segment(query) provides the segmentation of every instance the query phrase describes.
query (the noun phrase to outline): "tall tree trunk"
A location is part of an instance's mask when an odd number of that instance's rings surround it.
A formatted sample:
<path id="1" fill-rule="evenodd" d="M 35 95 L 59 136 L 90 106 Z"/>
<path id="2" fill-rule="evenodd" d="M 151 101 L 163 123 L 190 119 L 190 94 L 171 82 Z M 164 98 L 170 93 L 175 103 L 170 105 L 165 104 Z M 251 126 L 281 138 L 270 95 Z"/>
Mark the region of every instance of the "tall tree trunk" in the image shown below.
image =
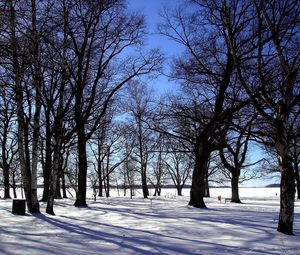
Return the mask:
<path id="1" fill-rule="evenodd" d="M 3 162 L 3 170 L 4 186 L 4 197 L 5 199 L 9 199 L 11 198 L 10 195 L 10 189 L 9 172 L 10 172 L 9 169 L 9 165 L 5 162 Z M 6 151 L 2 151 L 4 155 L 5 152 Z"/>
<path id="2" fill-rule="evenodd" d="M 106 170 L 106 197 L 108 198 L 110 195 L 110 172 L 109 174 L 110 170 L 110 147 L 108 147 L 107 152 Z"/>
<path id="3" fill-rule="evenodd" d="M 277 151 L 279 158 L 279 165 L 281 174 L 280 193 L 280 210 L 279 217 L 278 226 L 277 230 L 285 234 L 292 235 L 293 233 L 294 210 L 295 194 L 295 175 L 293 165 L 293 158 L 288 154 L 290 153 L 289 146 L 289 140 L 287 132 L 287 116 L 283 113 L 275 120 L 274 125 L 276 129 L 277 134 L 276 145 Z"/>
<path id="4" fill-rule="evenodd" d="M 99 141 L 98 142 L 98 158 L 97 165 L 98 181 L 98 195 L 99 197 L 103 197 L 103 181 L 102 177 L 103 179 L 102 166 L 102 150 L 101 152 L 102 147 Z"/>
<path id="5" fill-rule="evenodd" d="M 297 199 L 300 199 L 300 182 L 299 169 L 297 160 L 294 164 L 295 174 L 296 181 L 297 193 Z"/>
<path id="6" fill-rule="evenodd" d="M 127 162 L 128 161 L 126 158 L 124 165 L 123 180 L 124 180 L 123 185 L 123 196 L 126 197 L 127 185 L 126 180 L 126 176 L 127 166 L 126 168 Z"/>
<path id="7" fill-rule="evenodd" d="M 199 139 L 202 139 L 198 141 L 196 145 L 195 152 L 195 163 L 192 180 L 192 184 L 190 192 L 190 198 L 189 205 L 198 208 L 206 208 L 205 201 L 204 203 L 205 191 L 205 177 L 206 173 L 208 170 L 207 168 L 209 160 L 210 154 L 210 150 L 208 144 L 204 142 L 202 138 Z"/>
<path id="8" fill-rule="evenodd" d="M 292 235 L 293 233 L 294 210 L 295 192 L 295 186 L 294 169 L 292 165 L 292 158 L 287 155 L 281 155 L 280 158 L 281 184 L 280 182 L 280 210 L 278 226 L 277 230 L 285 234 Z"/>
<path id="9" fill-rule="evenodd" d="M 299 150 L 298 152 L 299 148 L 297 147 L 297 143 L 295 140 L 293 147 L 293 163 L 295 174 L 296 185 L 297 195 L 297 199 L 300 199 L 300 184 L 299 167 L 298 157 Z"/>
<path id="10" fill-rule="evenodd" d="M 210 197 L 209 183 L 208 180 L 208 172 L 207 170 L 205 177 L 205 197 Z"/>
<path id="11" fill-rule="evenodd" d="M 39 42 L 37 29 L 36 12 L 36 0 L 31 0 L 32 10 L 32 56 L 34 71 L 33 75 L 34 81 L 33 80 L 35 91 L 35 109 L 33 126 L 32 143 L 32 157 L 31 164 L 32 162 L 31 173 L 31 189 L 32 199 L 35 200 L 33 204 L 38 204 L 37 187 L 37 169 L 39 153 L 39 148 L 40 124 L 41 100 L 41 96 L 42 78 L 41 69 L 39 61 L 40 57 L 39 46 Z M 39 206 L 37 207 L 38 211 L 39 211 Z"/>
<path id="12" fill-rule="evenodd" d="M 87 175 L 87 162 L 86 143 L 85 132 L 84 128 L 84 124 L 80 123 L 80 119 L 78 123 L 77 121 L 78 126 L 77 133 L 78 144 L 77 142 L 78 158 L 78 189 L 76 199 L 76 201 L 74 205 L 78 207 L 81 206 L 86 207 L 87 205 L 86 201 Z"/>
<path id="13" fill-rule="evenodd" d="M 52 161 L 51 142 L 50 122 L 50 112 L 46 111 L 46 134 L 45 153 L 45 164 L 43 170 L 43 177 L 44 183 L 42 199 L 41 201 L 45 202 L 48 201 L 49 192 L 50 186 L 50 178 L 52 166 Z"/>
<path id="14" fill-rule="evenodd" d="M 63 170 L 61 181 L 62 179 L 62 186 L 63 198 L 67 198 L 66 186 L 65 173 Z"/>
<path id="15" fill-rule="evenodd" d="M 50 179 L 50 187 L 49 192 L 47 205 L 46 209 L 46 213 L 51 215 L 55 215 L 54 210 L 54 203 L 55 195 L 57 187 L 57 182 L 59 178 L 59 160 L 60 154 L 59 156 L 60 151 L 59 144 L 56 144 L 56 147 L 54 151 L 53 161 L 51 178 Z"/>
<path id="16" fill-rule="evenodd" d="M 231 202 L 237 203 L 241 203 L 239 196 L 239 176 L 238 172 L 239 172 L 237 169 L 235 173 L 232 173 L 231 184 L 231 191 L 232 195 L 231 198 Z"/>
<path id="17" fill-rule="evenodd" d="M 146 198 L 149 196 L 149 191 L 147 183 L 146 168 L 143 163 L 143 165 L 141 171 L 142 185 L 143 197 Z"/>
<path id="18" fill-rule="evenodd" d="M 4 197 L 5 199 L 9 199 L 10 197 L 10 183 L 9 179 L 10 175 L 10 167 L 8 162 L 6 148 L 7 144 L 8 132 L 8 124 L 4 123 L 2 131 L 3 131 L 3 137 L 1 149 L 2 149 L 2 168 L 3 172 L 4 190 Z"/>
<path id="19" fill-rule="evenodd" d="M 15 21 L 15 11 L 14 6 L 12 0 L 8 1 L 10 12 L 9 24 L 10 28 L 10 42 L 12 50 L 12 61 L 14 76 L 14 91 L 16 104 L 17 118 L 18 128 L 17 132 L 18 136 L 18 151 L 24 189 L 24 191 L 27 203 L 27 207 L 30 213 L 40 213 L 36 190 L 31 189 L 36 187 L 32 184 L 32 178 L 31 171 L 30 160 L 28 136 L 28 124 L 25 120 L 23 105 L 23 93 L 21 81 L 21 71 L 18 57 L 17 46 L 16 32 L 15 30 L 16 26 Z"/>
<path id="20" fill-rule="evenodd" d="M 141 175 L 142 187 L 143 197 L 146 198 L 148 197 L 149 193 L 147 182 L 147 176 L 146 172 L 147 166 L 145 157 L 143 149 L 143 138 L 142 123 L 141 116 L 139 116 L 138 121 L 138 129 L 139 149 L 140 164 L 141 170 Z"/>
<path id="21" fill-rule="evenodd" d="M 63 121 L 62 117 L 63 99 L 63 95 L 61 90 L 60 96 L 58 109 L 57 116 L 57 122 L 55 127 L 53 128 L 55 129 L 54 136 L 55 142 L 53 156 L 52 172 L 50 176 L 50 187 L 48 197 L 47 205 L 46 209 L 46 213 L 53 215 L 55 215 L 54 210 L 54 199 L 56 198 L 57 192 L 57 187 L 59 183 L 59 177 L 62 172 L 62 161 L 61 154 L 62 146 L 63 128 L 62 121 Z M 63 90 L 63 87 L 60 89 Z"/>
<path id="22" fill-rule="evenodd" d="M 12 186 L 13 190 L 14 198 L 17 198 L 16 187 L 15 172 L 16 171 L 12 171 Z"/>

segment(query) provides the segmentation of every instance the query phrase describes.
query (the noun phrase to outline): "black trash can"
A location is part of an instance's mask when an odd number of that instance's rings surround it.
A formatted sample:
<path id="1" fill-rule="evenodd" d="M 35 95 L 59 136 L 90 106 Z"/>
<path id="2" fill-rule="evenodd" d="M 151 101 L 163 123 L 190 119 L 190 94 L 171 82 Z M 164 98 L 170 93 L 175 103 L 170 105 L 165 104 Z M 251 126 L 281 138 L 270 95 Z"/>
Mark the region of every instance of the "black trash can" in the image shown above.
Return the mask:
<path id="1" fill-rule="evenodd" d="M 26 207 L 26 200 L 24 199 L 13 199 L 12 209 L 12 213 L 14 214 L 21 215 L 25 215 Z"/>

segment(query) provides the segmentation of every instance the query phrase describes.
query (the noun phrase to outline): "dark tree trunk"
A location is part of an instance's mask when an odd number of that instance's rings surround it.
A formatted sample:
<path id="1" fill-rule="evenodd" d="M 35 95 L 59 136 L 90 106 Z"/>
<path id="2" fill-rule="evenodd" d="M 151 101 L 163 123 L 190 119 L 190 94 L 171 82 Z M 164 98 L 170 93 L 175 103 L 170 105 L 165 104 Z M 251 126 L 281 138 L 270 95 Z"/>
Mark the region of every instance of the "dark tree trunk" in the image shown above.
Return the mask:
<path id="1" fill-rule="evenodd" d="M 237 203 L 241 203 L 239 196 L 239 174 L 233 174 L 231 180 L 231 191 L 232 195 L 231 198 L 231 202 Z"/>
<path id="2" fill-rule="evenodd" d="M 293 233 L 294 210 L 295 192 L 295 186 L 294 169 L 292 165 L 292 159 L 288 155 L 280 156 L 281 179 L 280 188 L 280 210 L 278 226 L 277 230 L 283 233 L 288 235 L 292 235 Z"/>
<path id="3" fill-rule="evenodd" d="M 9 179 L 10 171 L 10 165 L 9 165 L 7 156 L 6 147 L 8 135 L 8 125 L 5 123 L 4 123 L 3 127 L 3 131 L 2 150 L 2 164 L 4 187 L 4 198 L 6 199 L 10 199 L 10 183 Z"/>
<path id="4" fill-rule="evenodd" d="M 103 182 L 101 178 L 102 178 L 102 175 L 99 179 L 98 195 L 99 197 L 103 197 Z"/>
<path id="5" fill-rule="evenodd" d="M 143 165 L 141 172 L 142 170 L 141 178 L 142 176 L 142 185 L 143 197 L 146 198 L 149 196 L 149 192 L 147 183 L 147 179 L 145 167 Z"/>
<path id="6" fill-rule="evenodd" d="M 110 149 L 111 151 L 110 147 L 108 147 L 107 152 L 106 168 L 106 190 L 105 188 L 106 193 L 106 197 L 109 197 L 110 195 Z"/>
<path id="7" fill-rule="evenodd" d="M 4 184 L 4 197 L 5 199 L 9 199 L 11 198 L 10 195 L 10 189 L 9 172 L 9 166 L 4 162 L 3 166 L 3 170 Z"/>
<path id="8" fill-rule="evenodd" d="M 132 185 L 130 185 L 130 196 L 131 200 L 134 195 L 134 186 Z"/>
<path id="9" fill-rule="evenodd" d="M 27 204 L 28 211 L 31 213 L 40 213 L 40 208 L 38 199 L 37 194 L 37 187 L 32 187 L 36 185 L 32 185 L 33 180 L 32 176 L 32 172 L 30 164 L 30 157 L 29 142 L 28 123 L 23 122 L 24 126 L 22 128 L 24 133 L 22 145 L 21 144 L 19 148 L 18 146 L 19 151 L 21 146 L 25 147 L 24 148 L 24 157 L 20 163 L 24 161 L 25 162 L 22 174 L 23 183 L 25 196 Z"/>
<path id="10" fill-rule="evenodd" d="M 75 205 L 77 207 L 86 207 L 87 205 L 86 201 L 87 175 L 87 162 L 86 143 L 84 127 L 84 124 L 79 124 L 80 120 L 77 122 L 78 126 L 77 134 L 78 142 L 77 146 L 78 154 L 78 188 Z"/>
<path id="11" fill-rule="evenodd" d="M 50 178 L 52 166 L 52 162 L 51 143 L 50 124 L 50 116 L 48 117 L 49 114 L 46 114 L 46 136 L 45 155 L 45 164 L 43 168 L 43 178 L 44 182 L 43 193 L 41 201 L 45 202 L 47 201 L 49 196 L 50 182 Z"/>
<path id="12" fill-rule="evenodd" d="M 297 199 L 300 199 L 300 181 L 299 170 L 297 158 L 297 155 L 295 155 L 294 159 L 294 163 L 295 177 L 296 181 L 297 195 Z"/>
<path id="13" fill-rule="evenodd" d="M 205 178 L 206 172 L 209 170 L 207 169 L 210 153 L 209 146 L 205 143 L 202 141 L 198 142 L 197 143 L 195 153 L 195 165 L 193 173 L 192 181 L 192 185 L 190 193 L 190 198 L 189 205 L 198 208 L 206 208 L 205 201 L 204 203 L 205 191 Z"/>
<path id="14" fill-rule="evenodd" d="M 16 171 L 12 171 L 12 186 L 13 190 L 14 198 L 17 198 L 16 187 L 15 172 Z"/>
<path id="15" fill-rule="evenodd" d="M 182 196 L 182 187 L 179 183 L 176 187 L 177 191 L 177 195 L 180 196 Z"/>
<path id="16" fill-rule="evenodd" d="M 110 179 L 109 175 L 107 175 L 106 180 L 106 190 L 105 188 L 106 194 L 107 199 L 110 195 L 110 186 L 109 188 L 110 184 Z"/>
<path id="17" fill-rule="evenodd" d="M 99 184 L 98 191 L 98 195 L 99 197 L 103 197 L 103 178 L 102 167 L 102 163 L 101 156 L 102 158 L 101 149 L 100 145 L 98 145 L 98 163 L 97 161 L 98 169 L 98 186 Z"/>
<path id="18" fill-rule="evenodd" d="M 208 178 L 208 170 L 205 177 L 205 197 L 210 197 L 209 185 Z"/>
<path id="19" fill-rule="evenodd" d="M 61 180 L 62 182 L 62 186 L 63 198 L 67 198 L 66 185 L 65 178 L 65 174 L 63 171 Z"/>
<path id="20" fill-rule="evenodd" d="M 143 145 L 144 141 L 143 140 L 143 136 L 142 125 L 141 116 L 139 116 L 138 123 L 139 132 L 138 130 L 139 147 L 139 155 L 140 159 L 141 175 L 142 187 L 143 197 L 146 198 L 149 196 L 149 192 L 147 184 L 147 176 L 146 172 L 147 166 L 145 153 L 143 150 Z"/>
<path id="21" fill-rule="evenodd" d="M 61 190 L 61 184 L 60 179 L 58 176 L 57 181 L 55 192 L 55 199 L 62 199 Z M 60 177 L 60 174 L 59 175 Z"/>
<path id="22" fill-rule="evenodd" d="M 14 78 L 14 94 L 16 102 L 16 106 L 18 129 L 18 151 L 21 170 L 23 183 L 24 183 L 24 191 L 26 199 L 28 209 L 30 213 L 40 213 L 36 190 L 32 186 L 32 177 L 31 173 L 30 160 L 28 136 L 28 124 L 25 120 L 23 105 L 23 90 L 21 82 L 21 71 L 18 56 L 18 43 L 16 35 L 16 21 L 14 5 L 12 0 L 8 1 L 9 9 L 10 44 L 12 53 L 12 61 Z"/>
<path id="23" fill-rule="evenodd" d="M 161 194 L 161 187 L 158 185 L 155 186 L 155 191 L 154 196 L 160 196 Z"/>

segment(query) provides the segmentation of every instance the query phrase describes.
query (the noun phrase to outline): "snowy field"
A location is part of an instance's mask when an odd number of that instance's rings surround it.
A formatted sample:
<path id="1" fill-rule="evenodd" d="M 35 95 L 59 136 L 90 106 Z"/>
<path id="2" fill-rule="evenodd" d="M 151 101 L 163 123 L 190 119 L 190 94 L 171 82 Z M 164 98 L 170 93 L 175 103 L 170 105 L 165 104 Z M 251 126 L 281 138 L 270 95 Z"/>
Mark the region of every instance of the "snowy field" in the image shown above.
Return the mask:
<path id="1" fill-rule="evenodd" d="M 187 206 L 188 196 L 176 197 L 174 191 L 166 190 L 161 198 L 144 199 L 140 197 L 129 198 L 117 197 L 96 199 L 98 201 L 89 200 L 89 208 L 76 208 L 71 205 L 75 202 L 71 199 L 56 201 L 55 211 L 57 215 L 51 216 L 44 214 L 45 204 L 41 203 L 42 215 L 34 215 L 18 216 L 11 213 L 12 200 L 0 200 L 0 254 L 40 255 L 47 254 L 73 255 L 86 254 L 210 254 L 262 254 L 266 255 L 281 254 L 288 254 L 293 255 L 300 254 L 300 201 L 295 202 L 295 236 L 287 236 L 276 232 L 279 207 L 279 190 L 275 188 L 242 188 L 240 192 L 243 204 L 239 205 L 217 201 L 218 194 L 224 198 L 230 196 L 230 189 L 211 189 L 211 198 L 205 199 L 209 209 L 196 209 Z"/>

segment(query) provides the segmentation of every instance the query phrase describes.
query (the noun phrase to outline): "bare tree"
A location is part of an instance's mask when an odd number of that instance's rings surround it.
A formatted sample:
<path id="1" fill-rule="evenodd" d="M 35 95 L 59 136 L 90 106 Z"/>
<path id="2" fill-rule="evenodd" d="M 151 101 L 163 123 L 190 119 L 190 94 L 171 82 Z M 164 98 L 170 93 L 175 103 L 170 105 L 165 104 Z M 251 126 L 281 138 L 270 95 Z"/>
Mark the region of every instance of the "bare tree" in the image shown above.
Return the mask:
<path id="1" fill-rule="evenodd" d="M 74 95 L 75 95 L 74 108 L 75 131 L 77 138 L 78 162 L 78 191 L 75 206 L 86 206 L 86 192 L 87 158 L 86 143 L 98 127 L 102 119 L 105 114 L 110 101 L 116 92 L 129 81 L 135 77 L 146 74 L 158 68 L 161 59 L 158 53 L 153 51 L 147 56 L 137 56 L 131 53 L 131 57 L 126 56 L 126 49 L 140 44 L 144 33 L 144 25 L 143 18 L 137 15 L 132 15 L 126 14 L 122 1 L 118 0 L 96 1 L 68 1 L 67 25 L 69 45 L 70 50 L 76 64 L 70 69 Z M 88 122 L 92 127 L 88 130 L 85 129 Z M 98 111 L 98 116 L 94 118 L 93 111 Z"/>
<path id="2" fill-rule="evenodd" d="M 231 182 L 231 190 L 232 194 L 231 198 L 231 202 L 241 203 L 239 196 L 239 183 L 248 180 L 253 179 L 256 175 L 249 175 L 246 177 L 245 169 L 246 169 L 260 162 L 260 161 L 248 164 L 246 162 L 248 150 L 251 134 L 253 123 L 257 115 L 255 114 L 249 116 L 241 117 L 241 112 L 237 123 L 233 123 L 235 127 L 229 127 L 229 131 L 227 131 L 227 138 L 224 147 L 220 148 L 219 154 L 222 162 L 226 170 L 225 173 L 229 175 Z M 244 178 L 241 178 L 241 174 L 244 169 Z M 244 117 L 247 120 L 243 120 Z"/>
<path id="3" fill-rule="evenodd" d="M 24 185 L 25 194 L 29 212 L 36 213 L 40 213 L 37 192 L 37 174 L 38 152 L 40 121 L 40 111 L 41 105 L 40 94 L 43 78 L 41 75 L 39 35 L 41 31 L 38 31 L 37 24 L 36 2 L 33 0 L 27 2 L 29 15 L 25 15 L 24 9 L 22 9 L 22 3 L 13 1 L 6 1 L 7 19 L 7 38 L 10 67 L 7 66 L 11 72 L 12 81 L 16 104 L 17 119 L 18 125 L 18 151 Z M 27 26 L 21 26 L 21 18 Z"/>
<path id="4" fill-rule="evenodd" d="M 229 47 L 225 40 L 223 32 L 224 26 L 207 14 L 201 5 L 196 5 L 196 8 L 184 10 L 184 8 L 179 8 L 171 15 L 166 11 L 164 15 L 166 21 L 160 28 L 161 33 L 176 41 L 185 47 L 186 51 L 183 56 L 176 59 L 174 63 L 174 70 L 172 77 L 182 83 L 185 95 L 180 111 L 176 114 L 185 122 L 193 122 L 195 127 L 192 140 L 194 147 L 195 160 L 191 192 L 189 205 L 196 207 L 206 207 L 203 199 L 205 195 L 205 186 L 208 169 L 208 165 L 211 153 L 216 150 L 221 146 L 224 123 L 229 122 L 232 117 L 232 114 L 243 106 L 241 102 L 242 96 L 238 91 L 238 85 L 236 82 L 236 78 L 233 74 L 234 66 L 233 56 Z M 220 12 L 215 14 L 220 16 Z"/>
<path id="5" fill-rule="evenodd" d="M 159 134 L 154 138 L 155 142 L 150 163 L 150 175 L 148 179 L 155 190 L 154 192 L 154 196 L 160 196 L 161 194 L 162 187 L 166 181 L 167 179 L 167 155 L 165 149 L 166 151 L 166 139 L 165 135 L 157 133 Z"/>
<path id="6" fill-rule="evenodd" d="M 168 151 L 167 164 L 167 168 L 173 182 L 176 188 L 178 196 L 182 196 L 182 190 L 186 182 L 190 177 L 191 179 L 191 174 L 193 165 L 193 161 L 190 160 L 190 157 L 188 153 L 184 152 L 179 152 L 175 150 Z"/>
<path id="7" fill-rule="evenodd" d="M 135 148 L 132 155 L 139 165 L 139 170 L 141 177 L 141 181 L 144 199 L 149 196 L 147 170 L 149 166 L 150 160 L 153 156 L 152 152 L 154 148 L 155 144 L 155 140 L 153 136 L 153 131 L 149 129 L 148 125 L 148 121 L 152 120 L 153 111 L 153 94 L 151 90 L 141 83 L 133 82 L 128 85 L 127 89 L 128 91 L 128 98 L 126 98 L 125 107 L 133 124 L 132 128 L 135 134 Z"/>
<path id="8" fill-rule="evenodd" d="M 250 1 L 242 5 L 235 1 L 229 3 L 222 3 L 223 20 L 228 44 L 232 52 L 237 74 L 243 87 L 256 109 L 265 119 L 269 123 L 270 129 L 268 132 L 272 135 L 272 139 L 279 161 L 279 167 L 281 174 L 280 212 L 278 224 L 278 231 L 287 234 L 293 234 L 295 187 L 294 169 L 290 150 L 291 144 L 291 134 L 295 127 L 295 123 L 299 122 L 299 107 L 300 103 L 299 88 L 299 69 L 300 63 L 299 36 L 300 5 L 299 1 Z M 236 25 L 237 20 L 244 20 L 241 26 Z M 248 29 L 252 27 L 252 32 Z"/>
<path id="9" fill-rule="evenodd" d="M 0 157 L 1 155 L 0 162 L 0 167 L 3 172 L 4 194 L 4 198 L 10 198 L 10 173 L 12 169 L 13 161 L 17 159 L 15 157 L 17 153 L 17 145 L 16 147 L 17 140 L 15 134 L 14 126 L 15 120 L 15 113 L 13 109 L 13 96 L 9 92 L 6 87 L 7 86 L 2 86 L 0 90 Z"/>

